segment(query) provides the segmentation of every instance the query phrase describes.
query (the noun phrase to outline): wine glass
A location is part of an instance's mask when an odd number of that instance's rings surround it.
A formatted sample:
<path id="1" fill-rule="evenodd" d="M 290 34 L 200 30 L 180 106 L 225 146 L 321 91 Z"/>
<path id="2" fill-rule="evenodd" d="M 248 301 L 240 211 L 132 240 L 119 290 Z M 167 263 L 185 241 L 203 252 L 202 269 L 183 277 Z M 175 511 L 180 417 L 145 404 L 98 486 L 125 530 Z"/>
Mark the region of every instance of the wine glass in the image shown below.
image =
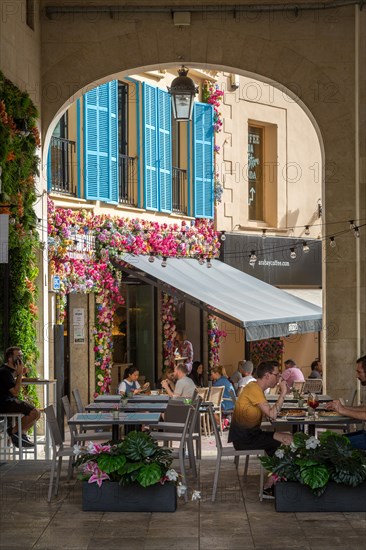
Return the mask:
<path id="1" fill-rule="evenodd" d="M 308 406 L 312 408 L 314 417 L 315 419 L 315 411 L 319 405 L 319 401 L 317 395 L 315 394 L 310 393 L 308 397 L 308 401 L 307 402 Z"/>

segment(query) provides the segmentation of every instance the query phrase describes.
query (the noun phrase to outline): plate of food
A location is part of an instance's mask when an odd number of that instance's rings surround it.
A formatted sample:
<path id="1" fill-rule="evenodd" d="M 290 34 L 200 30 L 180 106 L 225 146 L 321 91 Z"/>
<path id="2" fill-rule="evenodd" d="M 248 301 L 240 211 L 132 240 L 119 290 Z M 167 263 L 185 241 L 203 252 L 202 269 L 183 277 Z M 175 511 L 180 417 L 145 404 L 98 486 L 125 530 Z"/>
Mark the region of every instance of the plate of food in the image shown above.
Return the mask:
<path id="1" fill-rule="evenodd" d="M 281 418 L 285 418 L 293 420 L 303 420 L 307 417 L 305 411 L 303 411 L 296 409 L 284 409 L 279 413 L 278 417 Z"/>
<path id="2" fill-rule="evenodd" d="M 318 418 L 322 419 L 339 420 L 343 420 L 348 417 L 346 417 L 341 415 L 338 412 L 334 411 L 330 411 L 322 410 L 324 411 L 319 411 L 318 416 Z"/>

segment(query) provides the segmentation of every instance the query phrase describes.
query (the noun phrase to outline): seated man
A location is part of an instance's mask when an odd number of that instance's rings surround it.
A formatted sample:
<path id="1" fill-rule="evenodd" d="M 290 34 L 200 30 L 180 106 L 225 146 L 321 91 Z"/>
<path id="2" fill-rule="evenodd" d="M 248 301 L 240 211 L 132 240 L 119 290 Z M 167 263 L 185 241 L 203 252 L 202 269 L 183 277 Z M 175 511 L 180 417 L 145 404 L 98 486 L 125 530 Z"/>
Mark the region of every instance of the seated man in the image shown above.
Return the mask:
<path id="1" fill-rule="evenodd" d="M 318 360 L 314 360 L 311 365 L 311 373 L 308 378 L 311 379 L 321 379 L 322 377 L 322 365 L 320 361 Z"/>
<path id="2" fill-rule="evenodd" d="M 243 377 L 243 366 L 246 361 L 241 359 L 238 363 L 238 367 L 237 369 L 229 378 L 234 387 L 235 390 L 237 390 L 239 386 L 239 384 Z"/>
<path id="3" fill-rule="evenodd" d="M 269 362 L 262 362 L 257 368 L 257 380 L 246 385 L 237 399 L 229 432 L 228 442 L 232 442 L 236 450 L 264 449 L 268 455 L 272 456 L 278 447 L 282 444 L 290 445 L 293 439 L 291 433 L 274 432 L 262 431 L 260 427 L 263 415 L 271 419 L 276 418 L 283 404 L 287 390 L 287 384 L 283 381 L 279 382 L 280 393 L 275 404 L 270 405 L 267 401 L 264 393 L 266 389 L 274 387 L 277 383 L 278 378 L 280 374 L 278 368 Z M 269 478 L 264 488 L 267 489 L 273 485 L 275 479 Z"/>
<path id="4" fill-rule="evenodd" d="M 340 400 L 334 400 L 326 405 L 326 409 L 335 411 L 342 415 L 362 421 L 366 421 L 366 406 L 346 406 L 341 403 Z M 349 439 L 353 447 L 362 450 L 366 450 L 366 430 L 360 430 L 356 432 L 345 434 Z M 356 371 L 357 377 L 362 386 L 366 386 L 366 355 L 365 355 L 356 360 Z"/>
<path id="5" fill-rule="evenodd" d="M 241 379 L 238 384 L 238 389 L 242 387 L 244 387 L 249 383 L 256 380 L 257 379 L 253 377 L 253 372 L 254 366 L 252 362 L 250 361 L 244 361 L 243 365 L 242 366 L 242 373 L 243 375 Z"/>
<path id="6" fill-rule="evenodd" d="M 174 372 L 175 377 L 176 381 L 174 392 L 171 389 L 167 380 L 162 380 L 161 384 L 162 386 L 170 397 L 175 398 L 181 397 L 188 398 L 192 398 L 196 387 L 192 379 L 187 376 L 188 373 L 186 365 L 180 364 L 175 367 Z"/>
<path id="7" fill-rule="evenodd" d="M 29 438 L 26 433 L 40 417 L 40 412 L 32 405 L 17 398 L 21 388 L 22 377 L 26 370 L 23 363 L 23 355 L 20 347 L 9 347 L 5 353 L 5 363 L 0 368 L 0 412 L 7 413 L 21 413 L 24 415 L 21 421 L 22 434 L 18 434 L 18 425 L 12 426 L 7 430 L 14 446 L 19 447 L 19 438 L 22 437 L 22 447 L 33 447 L 34 445 Z"/>
<path id="8" fill-rule="evenodd" d="M 280 377 L 287 383 L 287 393 L 290 393 L 292 390 L 293 384 L 295 381 L 304 382 L 305 380 L 304 376 L 301 370 L 297 367 L 295 362 L 291 359 L 289 359 L 284 362 L 285 370 Z"/>

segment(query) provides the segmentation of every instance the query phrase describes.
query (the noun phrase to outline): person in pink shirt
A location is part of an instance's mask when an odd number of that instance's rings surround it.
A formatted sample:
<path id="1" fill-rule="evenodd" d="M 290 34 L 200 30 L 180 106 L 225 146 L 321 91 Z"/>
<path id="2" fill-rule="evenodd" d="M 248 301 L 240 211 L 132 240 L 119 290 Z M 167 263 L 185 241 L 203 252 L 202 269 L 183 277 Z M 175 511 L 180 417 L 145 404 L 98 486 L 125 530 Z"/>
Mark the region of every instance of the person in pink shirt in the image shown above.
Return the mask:
<path id="1" fill-rule="evenodd" d="M 305 380 L 304 376 L 301 370 L 297 367 L 295 362 L 291 359 L 289 359 L 284 362 L 285 369 L 282 373 L 281 377 L 286 383 L 288 388 L 287 393 L 291 393 L 293 384 L 295 381 L 304 382 Z"/>

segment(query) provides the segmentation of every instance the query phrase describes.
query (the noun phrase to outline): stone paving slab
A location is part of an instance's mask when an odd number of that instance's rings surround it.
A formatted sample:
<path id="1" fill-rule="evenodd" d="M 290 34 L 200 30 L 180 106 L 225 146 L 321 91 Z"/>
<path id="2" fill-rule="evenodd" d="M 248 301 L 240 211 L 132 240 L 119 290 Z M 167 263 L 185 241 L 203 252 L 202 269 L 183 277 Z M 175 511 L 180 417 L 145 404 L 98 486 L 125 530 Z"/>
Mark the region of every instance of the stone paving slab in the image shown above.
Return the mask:
<path id="1" fill-rule="evenodd" d="M 223 460 L 216 501 L 212 504 L 211 497 L 215 463 L 215 456 L 205 456 L 200 463 L 198 480 L 189 479 L 190 490 L 202 489 L 202 501 L 184 503 L 184 499 L 179 499 L 177 512 L 173 514 L 82 512 L 81 507 L 81 484 L 75 479 L 66 482 L 67 465 L 65 460 L 59 494 L 51 503 L 47 502 L 50 462 L 40 460 L 36 461 L 11 462 L 0 468 L 0 511 L 1 517 L 0 550 L 103 550 L 121 548 L 125 550 L 175 550 L 285 550 L 325 550 L 339 548 L 366 549 L 366 513 L 276 513 L 273 501 L 260 502 L 258 497 L 259 469 L 256 459 L 251 461 L 248 478 L 244 481 L 242 467 L 237 472 L 232 460 Z"/>

